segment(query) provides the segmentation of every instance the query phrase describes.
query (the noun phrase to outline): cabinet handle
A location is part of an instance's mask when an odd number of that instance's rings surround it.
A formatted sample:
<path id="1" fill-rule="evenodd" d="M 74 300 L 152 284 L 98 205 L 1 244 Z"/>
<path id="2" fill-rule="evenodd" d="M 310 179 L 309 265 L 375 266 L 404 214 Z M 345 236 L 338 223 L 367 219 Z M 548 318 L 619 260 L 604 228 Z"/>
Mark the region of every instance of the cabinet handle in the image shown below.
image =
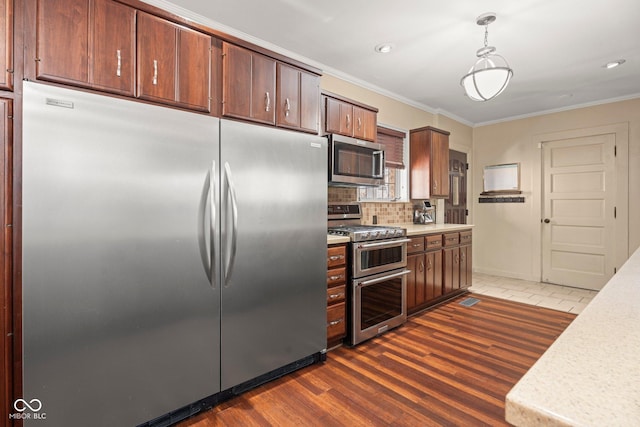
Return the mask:
<path id="1" fill-rule="evenodd" d="M 419 271 L 422 272 L 424 271 L 424 264 L 421 260 L 419 266 Z"/>
<path id="2" fill-rule="evenodd" d="M 265 111 L 268 112 L 270 111 L 270 103 L 271 105 L 270 95 L 268 91 L 265 94 Z"/>
<path id="3" fill-rule="evenodd" d="M 333 299 L 342 298 L 344 297 L 344 293 L 340 293 L 336 294 L 333 294 L 329 295 L 329 299 Z"/>
<path id="4" fill-rule="evenodd" d="M 416 243 L 412 245 L 414 246 L 412 247 L 417 248 L 421 246 L 421 245 L 420 243 Z"/>
<path id="5" fill-rule="evenodd" d="M 461 262 L 464 263 L 465 263 L 465 254 L 463 251 L 461 254 Z"/>
<path id="6" fill-rule="evenodd" d="M 346 126 L 348 130 L 351 126 L 351 119 L 349 114 L 347 114 L 346 117 Z"/>
<path id="7" fill-rule="evenodd" d="M 432 268 L 432 263 L 430 257 L 427 261 L 427 270 L 431 270 Z"/>
<path id="8" fill-rule="evenodd" d="M 158 61 L 154 59 L 153 62 L 154 72 L 152 82 L 153 85 L 157 85 L 158 81 Z"/>
<path id="9" fill-rule="evenodd" d="M 121 75 L 121 51 L 119 48 L 116 52 L 117 60 L 117 65 L 116 76 L 120 77 Z"/>
<path id="10" fill-rule="evenodd" d="M 330 261 L 334 261 L 343 259 L 344 257 L 344 255 L 333 255 L 335 256 L 330 256 L 329 259 Z"/>
<path id="11" fill-rule="evenodd" d="M 358 118 L 358 130 L 360 130 L 362 126 L 362 123 L 361 118 Z"/>
<path id="12" fill-rule="evenodd" d="M 286 98 L 285 103 L 285 117 L 288 117 L 290 113 L 290 102 L 289 98 Z"/>
<path id="13" fill-rule="evenodd" d="M 343 322 L 343 318 L 339 318 L 341 319 L 338 319 L 334 321 L 329 322 L 328 325 L 329 326 L 333 326 L 337 325 L 342 322 Z"/>
<path id="14" fill-rule="evenodd" d="M 331 276 L 330 275 L 329 280 L 334 281 L 339 279 L 343 279 L 344 277 L 344 275 L 337 275 L 335 276 Z"/>
<path id="15" fill-rule="evenodd" d="M 455 263 L 459 263 L 459 255 L 456 253 L 454 257 Z"/>
<path id="16" fill-rule="evenodd" d="M 436 192 L 438 188 L 438 181 L 434 179 L 434 184 L 433 188 L 434 192 Z"/>

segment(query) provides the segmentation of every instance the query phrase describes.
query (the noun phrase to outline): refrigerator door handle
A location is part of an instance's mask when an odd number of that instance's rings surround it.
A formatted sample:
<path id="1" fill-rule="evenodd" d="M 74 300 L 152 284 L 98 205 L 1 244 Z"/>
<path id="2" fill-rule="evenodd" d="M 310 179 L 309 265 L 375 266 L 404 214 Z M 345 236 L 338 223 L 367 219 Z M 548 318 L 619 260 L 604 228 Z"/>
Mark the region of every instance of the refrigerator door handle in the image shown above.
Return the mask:
<path id="1" fill-rule="evenodd" d="M 232 177 L 231 169 L 229 163 L 225 161 L 225 174 L 227 181 L 227 191 L 231 199 L 232 222 L 230 255 L 228 263 L 225 269 L 225 287 L 229 286 L 232 273 L 235 262 L 237 247 L 237 233 L 238 211 L 238 207 L 236 193 Z"/>
<path id="2" fill-rule="evenodd" d="M 215 290 L 215 231 L 216 208 L 215 201 L 215 188 L 216 184 L 215 169 L 215 161 L 213 161 L 210 169 L 207 174 L 202 192 L 198 218 L 198 234 L 199 246 L 202 264 L 206 274 L 210 286 Z M 210 215 L 206 217 L 207 204 L 210 209 Z M 208 237 L 206 234 L 206 228 L 208 222 L 209 230 Z"/>
<path id="3" fill-rule="evenodd" d="M 216 281 L 215 277 L 216 257 L 215 246 L 216 224 L 216 214 L 217 208 L 216 204 L 215 191 L 217 187 L 217 180 L 216 163 L 214 159 L 211 167 L 209 179 L 210 195 L 210 218 L 209 216 L 210 224 L 210 269 L 210 284 L 214 290 L 216 287 L 215 283 Z"/>

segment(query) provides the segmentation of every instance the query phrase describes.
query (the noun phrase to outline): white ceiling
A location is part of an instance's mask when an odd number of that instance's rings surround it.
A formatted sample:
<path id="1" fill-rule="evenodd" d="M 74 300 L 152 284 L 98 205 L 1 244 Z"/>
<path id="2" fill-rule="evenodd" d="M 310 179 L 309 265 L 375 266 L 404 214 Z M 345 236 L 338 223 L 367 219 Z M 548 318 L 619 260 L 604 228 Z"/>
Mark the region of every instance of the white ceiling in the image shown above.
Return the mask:
<path id="1" fill-rule="evenodd" d="M 473 126 L 523 116 L 622 99 L 640 97 L 640 0 L 373 0 L 170 0 L 143 0 L 162 8 L 321 68 L 326 72 L 435 113 L 439 112 Z M 486 12 L 496 12 L 497 20 L 489 26 L 489 44 L 505 57 L 514 71 L 512 82 L 499 97 L 487 102 L 475 102 L 465 96 L 459 81 L 475 62 L 477 49 L 484 45 L 484 27 L 476 25 L 476 17 Z M 374 46 L 384 42 L 394 43 L 396 49 L 385 55 L 374 52 Z M 610 70 L 603 68 L 604 63 L 622 58 L 627 62 L 621 66 Z"/>

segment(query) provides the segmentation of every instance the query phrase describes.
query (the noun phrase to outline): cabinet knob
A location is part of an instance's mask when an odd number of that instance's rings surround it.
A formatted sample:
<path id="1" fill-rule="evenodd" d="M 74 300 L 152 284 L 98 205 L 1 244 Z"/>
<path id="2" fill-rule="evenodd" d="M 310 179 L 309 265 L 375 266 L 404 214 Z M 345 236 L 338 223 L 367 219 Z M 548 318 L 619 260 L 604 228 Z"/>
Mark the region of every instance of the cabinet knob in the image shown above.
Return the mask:
<path id="1" fill-rule="evenodd" d="M 550 224 L 550 219 L 549 218 L 545 218 L 544 221 L 544 223 L 548 224 L 549 222 Z"/>

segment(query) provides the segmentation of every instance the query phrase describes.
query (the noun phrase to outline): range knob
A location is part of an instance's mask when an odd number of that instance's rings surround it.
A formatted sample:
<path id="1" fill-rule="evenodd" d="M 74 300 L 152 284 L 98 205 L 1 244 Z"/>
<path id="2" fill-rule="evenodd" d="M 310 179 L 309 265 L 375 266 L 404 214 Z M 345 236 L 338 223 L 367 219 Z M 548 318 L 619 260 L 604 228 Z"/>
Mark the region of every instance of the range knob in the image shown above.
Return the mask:
<path id="1" fill-rule="evenodd" d="M 371 233 L 367 232 L 361 232 L 361 236 L 362 240 L 365 240 L 369 238 L 369 234 Z"/>

